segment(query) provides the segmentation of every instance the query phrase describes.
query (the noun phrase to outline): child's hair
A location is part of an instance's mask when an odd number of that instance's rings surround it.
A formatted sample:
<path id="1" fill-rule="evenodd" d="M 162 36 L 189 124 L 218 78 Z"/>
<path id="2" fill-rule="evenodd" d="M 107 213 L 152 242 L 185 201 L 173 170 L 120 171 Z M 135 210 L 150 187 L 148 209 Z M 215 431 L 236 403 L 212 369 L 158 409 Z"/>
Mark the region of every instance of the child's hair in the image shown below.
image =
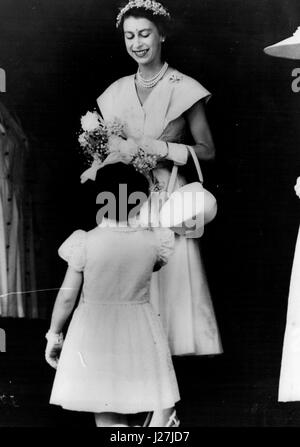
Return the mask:
<path id="1" fill-rule="evenodd" d="M 149 183 L 145 176 L 135 170 L 132 166 L 121 163 L 108 165 L 98 170 L 95 183 L 97 197 L 96 201 L 98 210 L 97 215 L 97 222 L 99 225 L 103 217 L 106 217 L 118 221 L 126 221 L 128 217 L 132 217 L 138 212 L 141 205 L 147 198 L 149 194 Z"/>

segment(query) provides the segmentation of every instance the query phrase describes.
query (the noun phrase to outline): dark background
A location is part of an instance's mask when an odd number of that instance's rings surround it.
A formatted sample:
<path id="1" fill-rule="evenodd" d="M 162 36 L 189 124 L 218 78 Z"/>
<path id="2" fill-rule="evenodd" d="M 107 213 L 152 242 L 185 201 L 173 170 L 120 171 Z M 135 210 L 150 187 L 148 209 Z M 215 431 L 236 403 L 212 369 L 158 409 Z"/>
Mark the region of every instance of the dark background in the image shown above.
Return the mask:
<path id="1" fill-rule="evenodd" d="M 169 63 L 199 81 L 214 94 L 206 109 L 218 152 L 215 163 L 202 163 L 207 187 L 217 195 L 219 206 L 218 218 L 207 227 L 202 244 L 211 289 L 224 345 L 224 355 L 213 358 L 178 358 L 174 359 L 182 396 L 179 408 L 183 424 L 193 426 L 300 426 L 300 404 L 277 404 L 277 392 L 290 274 L 299 220 L 299 203 L 292 188 L 300 171 L 300 94 L 292 91 L 292 70 L 300 66 L 300 62 L 270 57 L 263 53 L 264 47 L 290 36 L 300 23 L 300 0 L 165 0 L 178 24 L 166 47 L 166 56 Z M 93 202 L 88 185 L 81 186 L 78 179 L 82 169 L 77 150 L 77 135 L 80 116 L 96 106 L 95 99 L 113 80 L 136 71 L 135 65 L 126 54 L 122 39 L 113 26 L 119 2 L 107 0 L 0 0 L 0 67 L 5 69 L 7 77 L 7 93 L 1 93 L 0 100 L 17 113 L 31 142 L 30 179 L 34 196 L 34 213 L 38 288 L 59 287 L 66 267 L 57 255 L 57 247 L 75 228 L 89 229 L 93 224 Z M 0 324 L 8 333 L 8 353 L 0 355 L 2 370 L 0 397 L 1 426 L 92 424 L 89 415 L 74 414 L 47 405 L 53 374 L 43 360 L 44 334 L 49 321 L 12 320 L 1 318 Z M 39 294 L 42 316 L 48 318 L 55 294 Z"/>

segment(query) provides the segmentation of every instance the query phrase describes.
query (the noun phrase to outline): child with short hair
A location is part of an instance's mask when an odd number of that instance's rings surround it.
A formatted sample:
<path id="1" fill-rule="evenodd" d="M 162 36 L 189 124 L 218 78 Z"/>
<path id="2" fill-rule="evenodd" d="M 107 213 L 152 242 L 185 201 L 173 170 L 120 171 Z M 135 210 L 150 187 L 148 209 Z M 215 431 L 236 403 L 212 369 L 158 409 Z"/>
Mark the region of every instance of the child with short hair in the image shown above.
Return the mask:
<path id="1" fill-rule="evenodd" d="M 149 301 L 149 289 L 152 272 L 165 264 L 172 252 L 175 235 L 168 229 L 154 229 L 139 225 L 137 219 L 133 226 L 128 216 L 133 207 L 129 202 L 126 220 L 118 213 L 121 197 L 120 185 L 126 185 L 127 197 L 138 190 L 148 194 L 148 181 L 130 166 L 122 165 L 105 166 L 97 175 L 98 191 L 111 193 L 116 199 L 116 210 L 114 219 L 103 219 L 99 226 L 90 231 L 77 230 L 59 247 L 59 255 L 68 262 L 69 267 L 55 303 L 50 328 L 47 334 L 46 361 L 57 370 L 51 395 L 50 403 L 59 405 L 68 410 L 94 412 L 97 426 L 128 426 L 127 415 L 148 412 L 149 426 L 179 426 L 174 407 L 179 398 L 178 386 L 165 334 L 158 317 Z M 80 301 L 74 312 L 64 343 L 62 332 L 63 326 L 73 310 L 81 286 Z"/>

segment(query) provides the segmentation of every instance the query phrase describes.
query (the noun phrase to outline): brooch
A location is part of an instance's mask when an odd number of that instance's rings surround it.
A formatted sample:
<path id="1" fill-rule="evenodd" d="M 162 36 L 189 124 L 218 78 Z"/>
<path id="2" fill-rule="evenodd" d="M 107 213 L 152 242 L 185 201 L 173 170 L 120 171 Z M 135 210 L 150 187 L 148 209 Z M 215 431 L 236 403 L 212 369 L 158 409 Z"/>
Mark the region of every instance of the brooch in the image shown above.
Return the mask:
<path id="1" fill-rule="evenodd" d="M 172 82 L 178 82 L 182 80 L 183 78 L 184 77 L 180 74 L 172 73 L 169 78 L 169 81 Z"/>

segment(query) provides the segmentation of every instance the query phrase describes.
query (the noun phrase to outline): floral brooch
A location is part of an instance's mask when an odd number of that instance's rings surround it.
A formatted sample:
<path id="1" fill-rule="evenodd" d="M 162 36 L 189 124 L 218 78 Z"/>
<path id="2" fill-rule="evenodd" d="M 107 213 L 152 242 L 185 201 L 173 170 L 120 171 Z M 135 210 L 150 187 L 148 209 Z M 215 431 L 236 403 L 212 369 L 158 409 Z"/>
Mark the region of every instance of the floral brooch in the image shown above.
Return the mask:
<path id="1" fill-rule="evenodd" d="M 172 82 L 180 82 L 183 78 L 183 76 L 181 74 L 173 73 L 169 76 L 169 81 Z"/>

